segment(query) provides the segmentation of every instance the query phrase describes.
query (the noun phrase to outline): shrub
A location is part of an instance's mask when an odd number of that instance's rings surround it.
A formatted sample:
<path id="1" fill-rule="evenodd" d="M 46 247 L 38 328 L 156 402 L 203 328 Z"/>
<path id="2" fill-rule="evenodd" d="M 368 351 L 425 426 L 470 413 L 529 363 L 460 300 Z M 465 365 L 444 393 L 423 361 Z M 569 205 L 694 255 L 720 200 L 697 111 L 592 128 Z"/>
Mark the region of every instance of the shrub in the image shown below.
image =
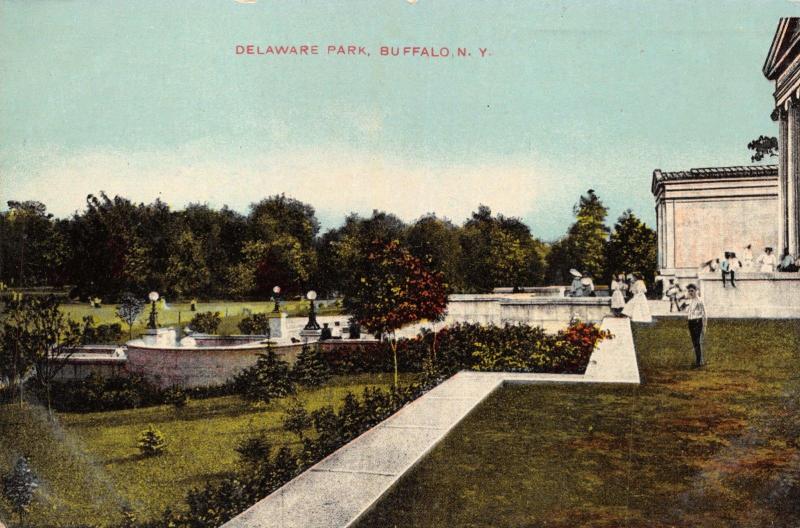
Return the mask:
<path id="1" fill-rule="evenodd" d="M 215 334 L 217 331 L 221 323 L 221 317 L 220 312 L 202 312 L 195 315 L 189 323 L 189 327 L 195 332 L 207 334 Z"/>
<path id="2" fill-rule="evenodd" d="M 234 383 L 241 395 L 246 399 L 253 401 L 260 401 L 268 404 L 272 399 L 294 394 L 295 388 L 290 376 L 289 365 L 284 361 L 279 359 L 272 349 L 268 348 L 267 352 L 259 355 L 256 365 L 242 371 L 235 379 Z"/>
<path id="3" fill-rule="evenodd" d="M 88 315 L 83 317 L 84 331 L 82 340 L 84 344 L 115 344 L 122 340 L 122 326 L 118 323 L 95 325 L 94 316 Z"/>
<path id="4" fill-rule="evenodd" d="M 322 385 L 331 378 L 331 371 L 321 357 L 316 346 L 311 346 L 304 344 L 292 370 L 292 379 L 301 385 L 308 387 L 317 387 Z"/>
<path id="5" fill-rule="evenodd" d="M 264 436 L 257 436 L 243 440 L 235 449 L 239 453 L 241 465 L 248 466 L 254 466 L 259 465 L 269 460 L 271 454 L 272 446 Z"/>
<path id="6" fill-rule="evenodd" d="M 166 447 L 166 442 L 163 434 L 151 424 L 148 428 L 142 431 L 139 436 L 138 447 L 141 453 L 145 456 L 154 456 L 162 454 Z"/>
<path id="7" fill-rule="evenodd" d="M 28 512 L 35 492 L 38 487 L 37 479 L 30 467 L 26 457 L 20 456 L 17 460 L 12 470 L 3 477 L 3 495 L 7 500 L 18 515 L 22 524 L 23 515 Z"/>
<path id="8" fill-rule="evenodd" d="M 189 394 L 185 390 L 178 386 L 174 386 L 166 390 L 164 394 L 164 402 L 173 406 L 177 409 L 182 409 L 187 405 L 190 399 Z"/>
<path id="9" fill-rule="evenodd" d="M 283 420 L 283 427 L 286 431 L 291 432 L 297 435 L 302 443 L 304 439 L 304 432 L 313 425 L 312 419 L 301 402 L 296 401 L 287 408 Z"/>
<path id="10" fill-rule="evenodd" d="M 268 315 L 264 313 L 257 313 L 246 317 L 241 320 L 238 325 L 239 330 L 242 334 L 249 335 L 264 335 L 269 336 L 271 332 L 270 329 L 270 319 Z"/>

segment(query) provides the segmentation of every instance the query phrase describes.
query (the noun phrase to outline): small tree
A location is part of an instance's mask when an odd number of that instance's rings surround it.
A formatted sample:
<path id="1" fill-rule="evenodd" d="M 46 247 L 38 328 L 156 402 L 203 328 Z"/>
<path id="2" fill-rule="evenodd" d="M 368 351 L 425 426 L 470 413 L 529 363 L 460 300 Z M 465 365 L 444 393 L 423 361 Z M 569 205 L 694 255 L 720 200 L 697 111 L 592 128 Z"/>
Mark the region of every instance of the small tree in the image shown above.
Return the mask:
<path id="1" fill-rule="evenodd" d="M 263 313 L 256 313 L 248 316 L 242 319 L 242 320 L 238 325 L 239 330 L 242 334 L 249 335 L 270 335 L 270 319 L 268 315 Z"/>
<path id="2" fill-rule="evenodd" d="M 189 324 L 191 329 L 197 332 L 207 334 L 215 334 L 217 331 L 221 323 L 221 316 L 220 312 L 203 312 L 195 315 Z"/>
<path id="3" fill-rule="evenodd" d="M 395 332 L 405 326 L 422 320 L 437 321 L 445 314 L 447 301 L 446 286 L 441 272 L 430 272 L 419 259 L 413 256 L 396 241 L 386 244 L 376 242 L 372 244 L 360 271 L 356 287 L 351 296 L 345 299 L 345 308 L 356 320 L 370 331 L 382 335 L 391 335 L 390 345 L 393 353 L 394 371 L 394 386 L 398 384 L 397 344 Z"/>
<path id="4" fill-rule="evenodd" d="M 48 412 L 52 415 L 50 394 L 53 381 L 64 367 L 67 361 L 83 341 L 83 328 L 77 323 L 69 319 L 60 311 L 57 299 L 53 295 L 44 297 L 28 297 L 11 305 L 9 314 L 4 325 L 4 332 L 7 337 L 5 347 L 10 347 L 15 355 L 22 359 L 20 366 L 32 365 L 35 379 L 39 387 L 44 391 L 47 402 Z"/>
<path id="5" fill-rule="evenodd" d="M 143 311 L 144 307 L 144 301 L 131 293 L 124 293 L 116 310 L 116 315 L 120 320 L 128 325 L 129 329 L 129 339 L 132 339 L 132 328 L 136 321 Z"/>
<path id="6" fill-rule="evenodd" d="M 17 514 L 22 525 L 24 515 L 28 512 L 33 499 L 34 493 L 38 487 L 37 479 L 30 467 L 28 461 L 24 456 L 20 456 L 17 460 L 12 470 L 3 477 L 3 494 Z"/>
<path id="7" fill-rule="evenodd" d="M 301 442 L 304 440 L 304 432 L 313 425 L 312 419 L 301 402 L 297 401 L 290 405 L 287 409 L 283 419 L 283 428 L 287 431 L 291 432 L 297 435 Z"/>
<path id="8" fill-rule="evenodd" d="M 295 388 L 290 376 L 290 369 L 288 363 L 278 358 L 270 346 L 265 353 L 259 355 L 256 365 L 246 369 L 235 378 L 235 385 L 245 399 L 269 403 L 272 399 L 294 394 Z"/>
<path id="9" fill-rule="evenodd" d="M 292 370 L 292 378 L 298 383 L 307 387 L 317 387 L 322 385 L 331 377 L 331 373 L 327 365 L 321 357 L 316 346 L 311 346 L 304 344 Z"/>
<path id="10" fill-rule="evenodd" d="M 138 447 L 141 453 L 145 456 L 155 456 L 163 453 L 167 445 L 163 433 L 157 429 L 151 424 L 148 428 L 139 433 Z"/>

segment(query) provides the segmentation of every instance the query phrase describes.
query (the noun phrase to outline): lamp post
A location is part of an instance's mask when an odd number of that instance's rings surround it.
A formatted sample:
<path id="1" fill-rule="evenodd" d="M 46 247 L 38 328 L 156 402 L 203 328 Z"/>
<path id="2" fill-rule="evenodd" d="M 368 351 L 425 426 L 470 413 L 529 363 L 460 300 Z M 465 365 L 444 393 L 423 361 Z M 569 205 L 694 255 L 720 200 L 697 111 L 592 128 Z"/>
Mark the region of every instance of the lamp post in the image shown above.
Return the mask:
<path id="1" fill-rule="evenodd" d="M 148 297 L 151 302 L 151 309 L 148 322 L 147 328 L 154 330 L 158 328 L 156 306 L 156 302 L 159 298 L 159 294 L 155 291 L 151 291 L 148 296 Z"/>
<path id="2" fill-rule="evenodd" d="M 317 297 L 317 293 L 313 290 L 311 290 L 307 293 L 306 297 L 310 302 L 309 317 L 308 321 L 304 328 L 305 331 L 319 331 L 320 327 L 316 320 L 314 301 Z"/>
<path id="3" fill-rule="evenodd" d="M 280 286 L 277 285 L 273 287 L 274 299 L 274 305 L 273 312 L 277 314 L 280 310 L 280 301 L 279 297 L 281 290 Z"/>

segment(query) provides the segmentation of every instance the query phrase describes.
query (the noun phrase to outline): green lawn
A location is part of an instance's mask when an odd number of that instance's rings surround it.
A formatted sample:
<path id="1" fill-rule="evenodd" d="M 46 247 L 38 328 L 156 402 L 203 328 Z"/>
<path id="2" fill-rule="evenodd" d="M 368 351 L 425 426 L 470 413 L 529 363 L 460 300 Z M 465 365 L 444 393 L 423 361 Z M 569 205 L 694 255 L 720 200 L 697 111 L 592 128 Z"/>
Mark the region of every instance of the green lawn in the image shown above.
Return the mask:
<path id="1" fill-rule="evenodd" d="M 267 301 L 261 302 L 211 301 L 197 303 L 197 311 L 192 313 L 189 302 L 173 303 L 168 303 L 166 309 L 158 305 L 158 321 L 160 326 L 173 326 L 179 323 L 186 325 L 196 313 L 209 311 L 220 313 L 223 319 L 219 330 L 220 334 L 226 335 L 239 333 L 237 325 L 245 317 L 248 310 L 252 313 L 272 313 L 275 303 Z M 110 304 L 105 304 L 100 308 L 93 308 L 86 303 L 67 303 L 61 305 L 61 310 L 74 320 L 81 321 L 84 316 L 90 315 L 94 318 L 95 324 L 121 323 L 123 330 L 123 342 L 128 340 L 128 330 L 127 325 L 119 320 L 115 313 L 116 305 Z M 309 301 L 294 300 L 281 302 L 281 309 L 291 316 L 304 316 L 308 313 Z M 143 311 L 133 328 L 134 337 L 142 334 L 147 324 L 150 308 L 148 304 Z M 327 306 L 317 311 L 321 315 L 335 315 L 341 313 L 341 309 Z"/>
<path id="2" fill-rule="evenodd" d="M 30 518 L 31 526 L 89 523 L 103 525 L 120 521 L 122 506 L 130 506 L 141 520 L 159 517 L 166 507 L 182 508 L 187 491 L 235 469 L 238 454 L 233 450 L 242 439 L 263 432 L 277 446 L 288 444 L 298 446 L 295 436 L 282 430 L 281 419 L 290 399 L 283 399 L 264 406 L 254 406 L 234 396 L 191 401 L 182 411 L 166 406 L 121 411 L 81 414 L 61 413 L 52 424 L 40 408 L 13 404 L 0 406 L 0 473 L 6 473 L 18 454 L 23 453 L 30 457 L 34 470 L 42 480 L 42 487 Z M 337 407 L 348 390 L 360 394 L 365 386 L 374 385 L 390 387 L 392 375 L 335 376 L 324 388 L 299 393 L 298 397 L 310 410 L 331 403 Z M 167 453 L 156 458 L 141 458 L 136 446 L 137 434 L 152 423 L 163 432 L 168 442 Z M 0 501 L 0 519 L 7 520 L 11 517 Z M 414 381 L 410 376 L 404 376 L 400 383 Z"/>
<path id="3" fill-rule="evenodd" d="M 635 339 L 644 381 L 640 388 L 600 386 L 509 386 L 479 407 L 368 514 L 358 526 L 470 527 L 485 526 L 532 527 L 783 527 L 800 525 L 800 322 L 760 321 L 710 321 L 707 369 L 691 369 L 693 356 L 684 320 L 672 320 L 635 328 Z"/>

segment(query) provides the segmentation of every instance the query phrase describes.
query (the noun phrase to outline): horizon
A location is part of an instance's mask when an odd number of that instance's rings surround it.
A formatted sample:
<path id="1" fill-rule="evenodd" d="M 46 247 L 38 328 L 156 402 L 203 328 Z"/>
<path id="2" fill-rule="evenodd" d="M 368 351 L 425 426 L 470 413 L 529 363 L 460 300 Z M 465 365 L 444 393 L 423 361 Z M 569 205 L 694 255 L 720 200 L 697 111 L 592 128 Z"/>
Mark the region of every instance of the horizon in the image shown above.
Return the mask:
<path id="1" fill-rule="evenodd" d="M 410 222 L 432 212 L 459 225 L 482 203 L 495 213 L 522 219 L 536 237 L 549 242 L 562 236 L 573 221 L 572 206 L 592 187 L 609 208 L 609 226 L 627 209 L 655 228 L 654 202 L 649 190 L 652 171 L 750 164 L 747 142 L 761 135 L 778 135 L 771 118 L 773 88 L 760 71 L 780 16 L 796 15 L 797 3 L 786 1 L 647 4 L 571 2 L 486 4 L 398 0 L 377 5 L 367 1 L 295 4 L 263 0 L 252 3 L 119 5 L 112 2 L 0 2 L 0 116 L 2 200 L 40 200 L 55 217 L 65 218 L 83 209 L 86 196 L 102 191 L 147 204 L 159 198 L 177 211 L 194 202 L 247 214 L 248 204 L 279 193 L 314 206 L 322 231 L 340 226 L 350 212 L 368 217 L 376 208 Z M 487 48 L 487 57 L 437 59 L 377 56 L 380 45 Z M 320 45 L 319 57 L 236 55 L 236 45 Z M 361 44 L 372 52 L 371 58 L 325 55 L 329 43 Z"/>

